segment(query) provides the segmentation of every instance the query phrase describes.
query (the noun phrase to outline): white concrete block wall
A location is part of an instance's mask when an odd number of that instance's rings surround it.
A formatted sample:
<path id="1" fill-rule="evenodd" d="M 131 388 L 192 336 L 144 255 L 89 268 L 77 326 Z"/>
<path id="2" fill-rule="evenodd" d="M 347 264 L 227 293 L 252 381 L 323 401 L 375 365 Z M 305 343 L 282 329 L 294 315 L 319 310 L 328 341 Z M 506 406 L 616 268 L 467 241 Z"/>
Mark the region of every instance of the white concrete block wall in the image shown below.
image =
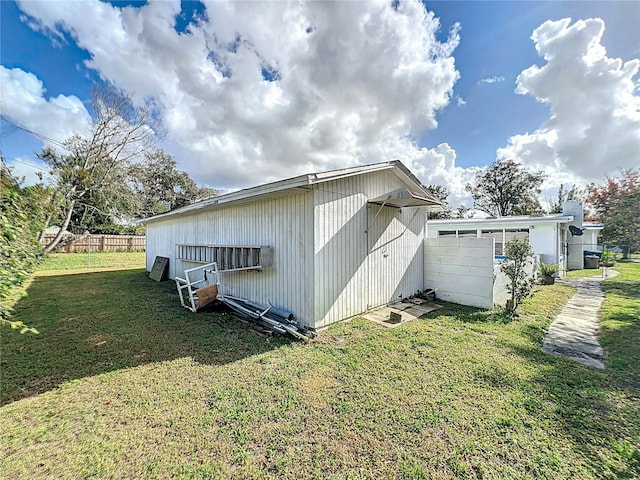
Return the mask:
<path id="1" fill-rule="evenodd" d="M 494 307 L 505 307 L 508 300 L 512 297 L 508 291 L 509 278 L 501 271 L 499 263 L 495 265 L 494 270 L 493 299 Z M 530 277 L 534 275 L 536 270 L 536 265 L 538 261 L 535 256 L 532 256 L 525 267 L 526 274 Z"/>
<path id="2" fill-rule="evenodd" d="M 462 238 L 442 237 L 425 239 L 424 248 L 425 259 L 424 272 L 424 288 L 438 288 L 437 298 L 456 303 L 490 309 L 493 308 L 494 260 L 494 238 Z"/>
<path id="3" fill-rule="evenodd" d="M 583 253 L 584 249 L 582 236 L 574 235 L 569 234 L 567 238 L 568 244 L 568 252 L 567 267 L 569 270 L 578 269 L 584 269 L 584 264 Z M 582 203 L 576 200 L 568 201 L 563 204 L 563 215 L 574 215 L 574 220 L 568 224 L 579 229 L 582 229 L 583 225 L 583 207 Z"/>
<path id="4" fill-rule="evenodd" d="M 507 289 L 507 287 L 509 280 L 505 274 L 501 272 L 499 263 L 494 266 L 494 278 L 493 303 L 495 307 L 502 307 L 506 306 L 507 302 L 510 298 L 510 295 Z"/>

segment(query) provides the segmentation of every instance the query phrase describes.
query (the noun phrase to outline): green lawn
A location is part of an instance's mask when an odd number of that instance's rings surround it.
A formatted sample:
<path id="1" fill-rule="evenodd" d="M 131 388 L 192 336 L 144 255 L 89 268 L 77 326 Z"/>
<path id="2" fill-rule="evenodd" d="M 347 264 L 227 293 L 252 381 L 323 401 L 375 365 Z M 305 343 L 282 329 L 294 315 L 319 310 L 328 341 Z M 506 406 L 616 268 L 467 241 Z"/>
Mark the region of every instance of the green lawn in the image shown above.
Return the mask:
<path id="1" fill-rule="evenodd" d="M 602 277 L 603 273 L 602 268 L 592 269 L 575 270 L 567 271 L 566 276 L 563 278 L 570 279 L 575 279 L 585 277 Z M 615 269 L 614 267 L 610 269 Z"/>
<path id="2" fill-rule="evenodd" d="M 620 276 L 607 281 L 602 342 L 610 352 L 609 369 L 599 372 L 569 361 L 544 355 L 540 350 L 543 330 L 574 290 L 565 285 L 540 286 L 524 306 L 521 318 L 510 323 L 502 314 L 452 305 L 394 330 L 359 319 L 334 325 L 308 344 L 258 336 L 246 324 L 220 312 L 192 314 L 180 307 L 173 283 L 148 281 L 143 270 L 90 271 L 68 274 L 77 270 L 40 273 L 28 287 L 29 296 L 16 304 L 16 318 L 36 327 L 42 334 L 29 336 L 2 329 L 2 406 L 0 410 L 0 470 L 5 478 L 283 478 L 287 479 L 440 478 L 636 478 L 640 476 L 639 357 L 640 264 L 619 264 Z"/>
<path id="3" fill-rule="evenodd" d="M 85 253 L 55 253 L 47 255 L 46 259 L 39 268 L 40 271 L 78 270 L 105 269 L 120 269 L 141 268 L 145 268 L 145 252 L 101 252 Z"/>

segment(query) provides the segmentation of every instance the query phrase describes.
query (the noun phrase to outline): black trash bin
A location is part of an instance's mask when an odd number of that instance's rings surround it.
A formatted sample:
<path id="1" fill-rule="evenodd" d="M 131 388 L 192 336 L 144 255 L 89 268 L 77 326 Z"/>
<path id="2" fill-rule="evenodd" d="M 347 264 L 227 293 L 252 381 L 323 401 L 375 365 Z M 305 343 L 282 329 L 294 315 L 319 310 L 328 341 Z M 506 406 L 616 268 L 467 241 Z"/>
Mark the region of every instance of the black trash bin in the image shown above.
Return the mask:
<path id="1" fill-rule="evenodd" d="M 600 259 L 598 256 L 594 255 L 588 255 L 584 257 L 584 268 L 587 269 L 598 269 L 599 267 L 599 263 Z"/>

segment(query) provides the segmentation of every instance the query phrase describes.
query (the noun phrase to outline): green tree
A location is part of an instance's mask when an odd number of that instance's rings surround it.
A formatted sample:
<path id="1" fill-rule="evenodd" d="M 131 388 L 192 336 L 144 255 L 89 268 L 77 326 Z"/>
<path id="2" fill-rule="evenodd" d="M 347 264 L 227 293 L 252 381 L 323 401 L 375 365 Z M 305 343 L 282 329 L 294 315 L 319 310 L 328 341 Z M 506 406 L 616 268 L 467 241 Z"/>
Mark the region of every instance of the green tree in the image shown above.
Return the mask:
<path id="1" fill-rule="evenodd" d="M 470 212 L 471 209 L 463 205 L 460 205 L 456 210 L 452 212 L 452 214 L 451 218 L 473 218 L 475 214 L 475 212 Z"/>
<path id="2" fill-rule="evenodd" d="M 470 192 L 474 200 L 474 208 L 496 217 L 516 215 L 526 215 L 541 212 L 542 208 L 538 199 L 540 188 L 545 178 L 543 172 L 530 173 L 520 164 L 512 160 L 502 160 L 494 163 L 485 169 L 483 173 L 478 175 L 465 187 L 466 191 Z"/>
<path id="3" fill-rule="evenodd" d="M 428 212 L 428 218 L 433 220 L 438 219 L 465 218 L 465 217 L 470 209 L 461 204 L 454 212 L 448 202 L 448 198 L 450 194 L 449 190 L 445 187 L 440 185 L 431 185 L 424 187 L 430 194 L 441 202 L 442 207 L 442 211 L 438 212 Z"/>
<path id="4" fill-rule="evenodd" d="M 579 200 L 584 197 L 585 191 L 581 189 L 575 184 L 568 190 L 565 190 L 563 184 L 561 184 L 558 191 L 558 195 L 556 200 L 550 200 L 548 203 L 549 207 L 548 209 L 548 213 L 562 213 L 562 207 L 565 202 L 571 200 Z"/>
<path id="5" fill-rule="evenodd" d="M 115 218 L 121 218 L 134 209 L 134 197 L 127 175 L 130 164 L 151 147 L 158 139 L 154 130 L 156 121 L 150 106 L 136 105 L 131 96 L 110 85 L 95 88 L 92 93 L 92 103 L 93 119 L 88 137 L 75 135 L 64 142 L 64 152 L 59 152 L 47 147 L 37 156 L 48 164 L 58 193 L 61 224 L 59 233 L 47 247 L 46 252 L 52 251 L 60 241 L 64 232 L 74 217 L 80 226 L 83 218 L 96 213 Z"/>
<path id="6" fill-rule="evenodd" d="M 452 217 L 452 214 L 450 206 L 447 200 L 450 194 L 447 188 L 440 185 L 430 185 L 424 188 L 434 197 L 441 202 L 442 211 L 436 212 L 428 212 L 428 219 L 448 219 Z"/>
<path id="7" fill-rule="evenodd" d="M 527 238 L 521 239 L 514 237 L 513 239 L 505 243 L 505 253 L 508 258 L 500 267 L 502 273 L 506 275 L 509 281 L 507 285 L 507 289 L 511 297 L 507 304 L 507 311 L 510 315 L 514 315 L 522 300 L 528 296 L 533 286 L 533 279 L 527 271 L 532 265 L 534 253 Z"/>
<path id="8" fill-rule="evenodd" d="M 12 289 L 20 285 L 27 279 L 42 253 L 42 248 L 38 240 L 38 234 L 43 229 L 51 205 L 48 201 L 51 195 L 50 189 L 40 184 L 23 188 L 2 159 L 0 167 L 0 324 L 10 326 L 19 330 L 23 333 L 27 332 L 38 333 L 38 331 L 10 318 L 11 309 L 6 305 L 7 296 Z"/>
<path id="9" fill-rule="evenodd" d="M 640 246 L 640 170 L 636 169 L 625 170 L 618 178 L 607 178 L 602 185 L 590 184 L 587 188 L 587 202 L 591 207 L 594 213 L 594 219 L 603 223 L 604 227 L 602 234 L 604 241 L 608 243 L 616 243 L 622 247 L 626 258 L 633 251 L 637 250 Z"/>
<path id="10" fill-rule="evenodd" d="M 205 187 L 199 187 L 187 173 L 177 169 L 177 163 L 174 158 L 160 149 L 150 152 L 145 152 L 143 159 L 130 167 L 129 172 L 132 188 L 137 200 L 137 215 L 143 218 L 163 213 L 189 204 L 202 199 L 220 195 L 217 190 Z"/>

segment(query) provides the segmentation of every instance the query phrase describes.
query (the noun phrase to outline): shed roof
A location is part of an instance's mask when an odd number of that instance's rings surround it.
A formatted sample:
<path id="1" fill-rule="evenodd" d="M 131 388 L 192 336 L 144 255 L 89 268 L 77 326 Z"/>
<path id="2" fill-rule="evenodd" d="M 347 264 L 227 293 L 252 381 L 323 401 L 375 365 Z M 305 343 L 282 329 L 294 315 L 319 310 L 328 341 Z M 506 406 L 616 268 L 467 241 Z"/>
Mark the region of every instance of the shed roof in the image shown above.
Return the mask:
<path id="1" fill-rule="evenodd" d="M 411 189 L 407 190 L 415 197 L 422 200 L 421 205 L 441 206 L 441 202 L 426 191 L 420 182 L 407 167 L 398 160 L 372 164 L 303 175 L 240 190 L 219 196 L 210 198 L 161 214 L 141 220 L 144 224 L 167 219 L 176 216 L 192 214 L 202 210 L 225 206 L 232 204 L 245 203 L 256 201 L 262 197 L 278 193 L 285 194 L 288 190 L 293 191 L 301 189 L 307 189 L 312 185 L 348 177 L 381 171 L 389 171 L 399 177 Z"/>

